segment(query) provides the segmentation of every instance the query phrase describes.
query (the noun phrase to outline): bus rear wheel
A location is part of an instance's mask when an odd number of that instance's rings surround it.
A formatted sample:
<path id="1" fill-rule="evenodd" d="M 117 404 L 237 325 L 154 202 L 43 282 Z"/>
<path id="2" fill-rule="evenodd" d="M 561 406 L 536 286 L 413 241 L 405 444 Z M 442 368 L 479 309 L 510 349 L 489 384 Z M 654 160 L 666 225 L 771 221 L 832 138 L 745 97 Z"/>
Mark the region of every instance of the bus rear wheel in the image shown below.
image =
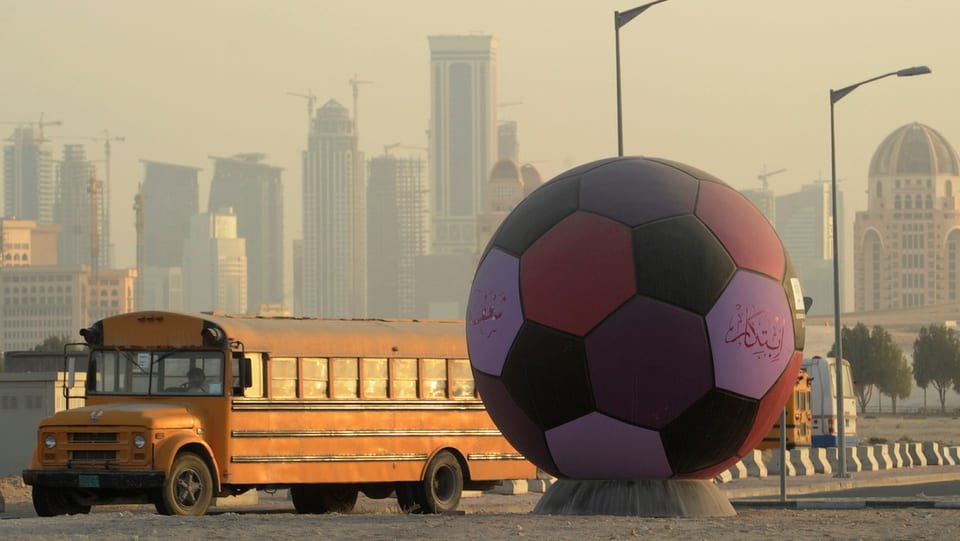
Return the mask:
<path id="1" fill-rule="evenodd" d="M 297 485 L 290 488 L 290 495 L 297 513 L 304 514 L 345 513 L 352 511 L 358 498 L 359 489 L 352 485 Z"/>
<path id="2" fill-rule="evenodd" d="M 38 516 L 47 517 L 62 515 L 85 514 L 89 513 L 91 506 L 77 503 L 69 490 L 48 487 L 34 486 L 32 490 L 32 499 L 35 510 Z"/>
<path id="3" fill-rule="evenodd" d="M 212 501 L 213 495 L 213 482 L 211 473 L 205 461 L 195 453 L 182 453 L 176 458 L 155 502 L 158 513 L 166 515 L 199 516 L 206 513 Z"/>
<path id="4" fill-rule="evenodd" d="M 448 451 L 441 451 L 430 462 L 424 475 L 423 480 L 418 483 L 400 483 L 397 488 L 397 494 L 398 502 L 402 510 L 415 513 L 434 514 L 452 511 L 457 508 L 462 494 L 464 482 L 461 465 L 455 456 Z"/>

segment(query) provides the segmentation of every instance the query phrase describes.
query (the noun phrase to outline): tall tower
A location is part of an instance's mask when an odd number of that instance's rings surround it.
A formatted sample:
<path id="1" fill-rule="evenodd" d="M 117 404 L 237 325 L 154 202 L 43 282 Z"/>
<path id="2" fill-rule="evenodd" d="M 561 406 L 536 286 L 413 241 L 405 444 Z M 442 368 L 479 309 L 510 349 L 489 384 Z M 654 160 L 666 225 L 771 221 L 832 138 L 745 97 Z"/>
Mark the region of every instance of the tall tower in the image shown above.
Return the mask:
<path id="1" fill-rule="evenodd" d="M 247 309 L 252 314 L 256 314 L 262 305 L 282 305 L 284 301 L 283 200 L 282 168 L 262 163 L 266 155 L 249 153 L 226 157 L 211 157 L 214 161 L 214 171 L 210 193 L 208 211 L 213 212 L 218 209 L 233 208 L 236 219 L 237 236 L 246 240 L 247 272 Z"/>
<path id="2" fill-rule="evenodd" d="M 100 252 L 91 244 L 99 238 L 99 232 L 91 230 L 93 226 L 100 226 L 95 213 L 102 202 L 93 205 L 92 197 L 100 197 L 103 192 L 90 193 L 91 181 L 95 179 L 96 172 L 94 166 L 86 159 L 84 145 L 70 144 L 63 146 L 63 157 L 57 168 L 58 186 L 58 196 L 55 206 L 54 221 L 62 227 L 58 240 L 58 263 L 67 266 L 86 265 L 100 267 L 107 267 L 92 259 L 92 254 Z"/>
<path id="3" fill-rule="evenodd" d="M 896 129 L 881 142 L 871 159 L 868 180 L 868 209 L 857 213 L 854 226 L 854 255 L 855 310 L 862 311 L 907 308 L 960 301 L 960 207 L 957 194 L 960 189 L 960 156 L 938 131 L 919 123 L 911 123 Z"/>
<path id="4" fill-rule="evenodd" d="M 199 199 L 198 176 L 199 168 L 189 166 L 146 160 L 140 160 L 144 165 L 144 179 L 141 186 L 143 226 L 142 241 L 145 249 L 142 254 L 143 260 L 137 263 L 143 273 L 143 309 L 182 309 L 183 296 L 182 283 L 182 268 L 184 243 L 188 237 L 191 217 L 198 213 Z"/>
<path id="5" fill-rule="evenodd" d="M 245 240 L 238 237 L 238 219 L 231 207 L 192 216 L 190 222 L 190 234 L 185 242 L 183 265 L 184 308 L 193 311 L 220 311 L 232 314 L 243 314 L 247 312 L 247 268 L 248 260 L 245 249 Z"/>
<path id="6" fill-rule="evenodd" d="M 40 127 L 25 126 L 15 128 L 9 144 L 4 146 L 4 216 L 22 219 L 36 220 L 40 223 L 54 223 L 55 184 L 52 154 L 49 143 L 43 139 Z"/>
<path id="7" fill-rule="evenodd" d="M 432 251 L 437 254 L 474 254 L 476 249 L 477 216 L 483 209 L 487 177 L 496 157 L 497 148 L 496 115 L 496 41 L 492 36 L 476 35 L 430 36 L 431 63 L 430 171 L 432 176 Z"/>
<path id="8" fill-rule="evenodd" d="M 366 229 L 364 177 L 355 165 L 363 162 L 357 159 L 358 145 L 348 110 L 335 100 L 330 100 L 316 112 L 303 162 L 303 247 L 299 305 L 303 316 L 342 317 L 365 317 L 367 304 Z"/>
<path id="9" fill-rule="evenodd" d="M 804 294 L 814 299 L 810 315 L 824 315 L 833 313 L 833 275 L 831 203 L 830 183 L 816 180 L 801 187 L 800 191 L 775 197 L 775 227 L 789 255 L 795 271 L 802 284 Z M 845 229 L 843 194 L 838 191 L 839 234 L 842 240 Z"/>
<path id="10" fill-rule="evenodd" d="M 370 160 L 367 196 L 368 236 L 368 315 L 372 317 L 415 317 L 415 263 L 417 256 L 427 253 L 428 247 L 427 233 L 429 222 L 427 181 L 424 161 L 418 157 L 399 158 L 386 154 Z"/>

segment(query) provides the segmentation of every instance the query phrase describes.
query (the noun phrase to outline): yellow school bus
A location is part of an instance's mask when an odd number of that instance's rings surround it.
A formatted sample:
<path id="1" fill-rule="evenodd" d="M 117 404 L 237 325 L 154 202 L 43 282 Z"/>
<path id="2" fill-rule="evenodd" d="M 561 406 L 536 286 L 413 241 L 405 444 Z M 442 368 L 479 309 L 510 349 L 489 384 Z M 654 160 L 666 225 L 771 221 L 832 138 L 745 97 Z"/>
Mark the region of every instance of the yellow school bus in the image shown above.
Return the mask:
<path id="1" fill-rule="evenodd" d="M 798 447 L 810 447 L 812 435 L 811 384 L 812 379 L 805 370 L 800 370 L 792 393 L 785 406 L 786 425 L 785 440 L 785 449 L 789 450 Z M 775 449 L 780 447 L 781 441 L 781 426 L 779 416 L 777 421 L 757 448 L 761 449 Z"/>
<path id="2" fill-rule="evenodd" d="M 436 513 L 456 509 L 463 489 L 489 489 L 500 480 L 534 478 L 537 470 L 507 442 L 486 412 L 474 386 L 462 321 L 356 320 L 271 318 L 147 311 L 109 317 L 80 332 L 90 348 L 84 407 L 58 413 L 41 421 L 30 469 L 23 471 L 24 482 L 32 486 L 34 508 L 42 516 L 90 512 L 90 506 L 107 503 L 153 503 L 160 514 L 204 515 L 214 497 L 240 494 L 248 490 L 287 488 L 298 513 L 344 512 L 352 509 L 360 492 L 374 499 L 395 495 L 402 510 Z"/>

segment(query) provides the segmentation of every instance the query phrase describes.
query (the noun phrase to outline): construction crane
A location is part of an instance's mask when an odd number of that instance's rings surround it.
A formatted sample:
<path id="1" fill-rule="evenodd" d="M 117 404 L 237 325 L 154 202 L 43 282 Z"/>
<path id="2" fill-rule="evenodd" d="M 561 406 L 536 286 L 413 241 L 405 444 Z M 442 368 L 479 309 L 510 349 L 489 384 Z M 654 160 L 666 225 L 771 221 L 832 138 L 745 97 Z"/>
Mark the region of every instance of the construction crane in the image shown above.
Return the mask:
<path id="1" fill-rule="evenodd" d="M 762 186 L 763 190 L 768 190 L 768 177 L 775 175 L 782 172 L 786 171 L 785 167 L 774 171 L 768 172 L 767 173 L 765 164 L 764 163 L 763 170 L 761 173 L 757 175 L 758 180 L 762 181 Z"/>
<path id="2" fill-rule="evenodd" d="M 37 126 L 39 131 L 39 141 L 45 141 L 43 131 L 44 126 L 58 126 L 62 125 L 62 121 L 44 121 L 42 112 L 39 121 L 20 121 L 0 120 L 0 124 L 4 124 L 22 126 Z"/>
<path id="3" fill-rule="evenodd" d="M 102 226 L 102 222 L 98 219 L 100 215 L 100 193 L 103 186 L 103 182 L 97 179 L 95 174 L 92 174 L 88 182 L 88 192 L 90 208 L 90 262 L 95 283 L 99 279 L 100 259 L 100 232 L 98 226 Z"/>
<path id="4" fill-rule="evenodd" d="M 358 87 L 362 84 L 372 84 L 374 81 L 358 80 L 355 73 L 353 77 L 348 81 L 352 88 L 353 108 L 353 134 L 355 137 L 359 137 L 358 130 Z"/>
<path id="5" fill-rule="evenodd" d="M 308 89 L 306 94 L 290 92 L 287 92 L 288 95 L 302 98 L 306 100 L 307 104 L 307 120 L 308 134 L 309 136 L 316 99 L 316 95 L 313 94 L 311 89 Z"/>

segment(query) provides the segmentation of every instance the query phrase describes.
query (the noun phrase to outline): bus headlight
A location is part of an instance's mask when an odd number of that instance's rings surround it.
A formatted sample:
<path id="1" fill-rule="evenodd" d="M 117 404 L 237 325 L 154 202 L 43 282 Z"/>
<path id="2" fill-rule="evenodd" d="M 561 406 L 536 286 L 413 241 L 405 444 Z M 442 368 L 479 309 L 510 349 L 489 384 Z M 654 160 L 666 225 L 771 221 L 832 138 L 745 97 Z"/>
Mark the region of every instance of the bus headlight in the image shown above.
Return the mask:
<path id="1" fill-rule="evenodd" d="M 133 439 L 133 442 L 136 448 L 141 449 L 145 447 L 146 441 L 145 437 L 141 434 L 136 434 Z"/>
<path id="2" fill-rule="evenodd" d="M 47 434 L 44 438 L 44 446 L 49 449 L 53 449 L 56 445 L 56 437 L 52 434 Z"/>

